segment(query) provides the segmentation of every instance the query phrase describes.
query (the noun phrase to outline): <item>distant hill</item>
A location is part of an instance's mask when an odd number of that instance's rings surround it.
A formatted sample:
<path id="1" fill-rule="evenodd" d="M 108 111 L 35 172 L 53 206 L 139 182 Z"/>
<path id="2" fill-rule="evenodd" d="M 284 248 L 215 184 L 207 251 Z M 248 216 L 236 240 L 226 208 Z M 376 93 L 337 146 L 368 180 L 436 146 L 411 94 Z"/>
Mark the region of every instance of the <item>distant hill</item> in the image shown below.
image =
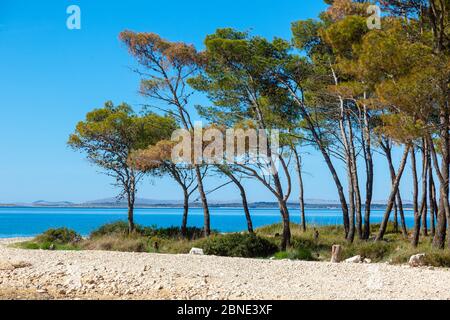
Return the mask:
<path id="1" fill-rule="evenodd" d="M 67 201 L 51 202 L 43 200 L 39 200 L 34 202 L 30 205 L 35 206 L 54 207 L 59 207 L 63 206 L 63 207 L 76 205 L 74 204 L 76 203 L 69 202 Z"/>
<path id="2" fill-rule="evenodd" d="M 0 206 L 41 207 L 75 207 L 94 208 L 109 207 L 116 208 L 127 207 L 127 203 L 126 199 L 118 199 L 113 197 L 111 198 L 100 199 L 79 203 L 75 203 L 67 201 L 53 201 L 40 200 L 30 203 L 0 204 Z M 180 207 L 184 204 L 182 200 L 159 200 L 140 198 L 136 198 L 135 206 L 139 208 L 154 207 Z M 339 209 L 340 205 L 339 201 L 334 200 L 316 199 L 305 199 L 305 207 L 312 209 L 317 208 Z M 208 204 L 212 207 L 241 207 L 242 205 L 239 199 L 224 201 L 210 199 Z M 260 201 L 248 203 L 250 208 L 274 208 L 278 207 L 277 202 L 271 201 Z M 384 209 L 386 205 L 385 201 L 374 201 L 371 208 L 378 209 Z M 299 201 L 288 202 L 288 207 L 299 208 Z M 190 203 L 190 207 L 201 207 L 201 201 L 198 201 Z M 411 201 L 403 201 L 405 208 L 411 208 Z"/>

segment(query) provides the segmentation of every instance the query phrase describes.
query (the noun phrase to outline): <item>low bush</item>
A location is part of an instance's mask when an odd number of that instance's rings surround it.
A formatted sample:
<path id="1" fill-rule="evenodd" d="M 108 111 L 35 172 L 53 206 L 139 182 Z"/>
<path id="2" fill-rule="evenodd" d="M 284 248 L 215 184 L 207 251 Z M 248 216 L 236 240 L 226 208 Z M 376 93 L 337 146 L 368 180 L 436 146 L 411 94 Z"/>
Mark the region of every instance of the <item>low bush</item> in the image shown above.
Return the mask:
<path id="1" fill-rule="evenodd" d="M 213 236 L 205 241 L 203 248 L 206 254 L 211 255 L 239 257 L 246 257 L 250 258 L 255 257 L 267 257 L 274 254 L 278 249 L 274 243 L 265 238 L 247 233 L 243 234 L 239 233 Z"/>
<path id="2" fill-rule="evenodd" d="M 178 239 L 185 238 L 190 240 L 201 239 L 204 235 L 204 231 L 202 228 L 194 227 L 189 227 L 187 228 L 185 236 L 182 235 L 181 228 L 177 227 L 170 227 L 166 228 L 147 228 L 147 232 L 151 234 L 146 234 L 146 236 L 150 236 L 168 239 Z"/>
<path id="3" fill-rule="evenodd" d="M 35 237 L 34 242 L 43 244 L 44 243 L 55 244 L 53 245 L 75 244 L 81 241 L 82 237 L 78 233 L 73 230 L 66 228 L 59 228 L 57 229 L 50 229 L 39 235 Z"/>
<path id="4" fill-rule="evenodd" d="M 135 225 L 135 234 L 146 237 L 156 237 L 168 239 L 179 239 L 183 238 L 181 228 L 177 227 L 160 228 L 154 227 L 156 226 L 148 227 L 139 225 Z M 95 238 L 105 236 L 128 235 L 129 230 L 128 227 L 128 223 L 124 221 L 118 221 L 112 223 L 106 224 L 91 232 L 90 238 Z M 194 240 L 203 237 L 203 229 L 195 227 L 188 227 L 186 231 L 186 238 L 190 240 Z"/>
<path id="5" fill-rule="evenodd" d="M 103 237 L 101 236 L 123 235 L 127 235 L 129 231 L 129 227 L 127 222 L 123 221 L 118 221 L 116 222 L 109 223 L 101 226 L 95 230 L 91 232 L 90 237 L 90 238 Z M 143 231 L 141 226 L 137 225 L 135 226 L 136 230 L 136 233 L 142 233 Z"/>
<path id="6" fill-rule="evenodd" d="M 299 248 L 295 249 L 291 249 L 287 251 L 283 252 L 278 252 L 275 254 L 275 258 L 278 259 L 302 260 L 305 261 L 316 261 L 317 259 L 317 255 L 315 256 L 312 251 L 308 248 Z"/>

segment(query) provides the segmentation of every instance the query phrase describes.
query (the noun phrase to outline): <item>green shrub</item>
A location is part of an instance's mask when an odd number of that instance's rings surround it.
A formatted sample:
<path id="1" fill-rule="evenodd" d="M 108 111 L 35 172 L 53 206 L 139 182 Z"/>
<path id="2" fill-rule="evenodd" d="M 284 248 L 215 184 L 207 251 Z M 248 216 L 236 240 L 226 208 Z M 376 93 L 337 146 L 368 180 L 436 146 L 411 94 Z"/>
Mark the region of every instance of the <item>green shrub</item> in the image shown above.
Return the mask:
<path id="1" fill-rule="evenodd" d="M 59 228 L 57 229 L 50 229 L 39 235 L 34 239 L 35 242 L 40 243 L 47 243 L 57 245 L 57 244 L 61 245 L 66 244 L 74 244 L 79 242 L 83 239 L 78 233 L 73 230 L 66 228 Z"/>
<path id="2" fill-rule="evenodd" d="M 124 235 L 128 234 L 129 228 L 128 223 L 124 221 L 116 221 L 118 222 L 114 222 L 107 224 L 101 226 L 95 230 L 91 232 L 90 237 L 90 238 L 94 238 L 103 236 L 118 235 Z M 136 231 L 140 231 L 141 227 L 137 225 L 136 226 Z"/>
<path id="3" fill-rule="evenodd" d="M 166 228 L 148 228 L 147 232 L 151 234 L 145 236 L 152 236 L 167 239 L 178 239 L 183 238 L 182 231 L 181 233 L 181 228 L 177 227 L 170 227 Z M 186 234 L 185 238 L 192 240 L 198 239 L 204 237 L 204 231 L 202 228 L 194 227 L 187 227 Z"/>
<path id="4" fill-rule="evenodd" d="M 278 252 L 275 254 L 275 258 L 280 260 L 285 259 L 295 260 L 312 261 L 316 261 L 317 259 L 318 258 L 314 257 L 313 252 L 308 248 L 299 248 L 295 249 L 291 249 L 287 251 L 282 252 L 282 251 Z"/>
<path id="5" fill-rule="evenodd" d="M 275 253 L 278 249 L 276 245 L 267 239 L 248 233 L 242 234 L 238 233 L 214 236 L 205 241 L 203 248 L 206 254 L 222 256 L 241 257 L 267 257 Z"/>
<path id="6" fill-rule="evenodd" d="M 135 225 L 135 234 L 140 235 L 146 237 L 157 237 L 167 239 L 178 239 L 183 238 L 181 231 L 181 228 L 177 227 L 159 228 L 155 226 L 147 227 L 139 225 Z M 112 223 L 106 224 L 101 226 L 90 234 L 90 238 L 103 237 L 101 236 L 124 235 L 128 235 L 128 223 L 124 221 L 118 221 Z M 191 240 L 198 239 L 203 237 L 203 229 L 195 227 L 188 227 L 186 231 L 186 237 Z"/>

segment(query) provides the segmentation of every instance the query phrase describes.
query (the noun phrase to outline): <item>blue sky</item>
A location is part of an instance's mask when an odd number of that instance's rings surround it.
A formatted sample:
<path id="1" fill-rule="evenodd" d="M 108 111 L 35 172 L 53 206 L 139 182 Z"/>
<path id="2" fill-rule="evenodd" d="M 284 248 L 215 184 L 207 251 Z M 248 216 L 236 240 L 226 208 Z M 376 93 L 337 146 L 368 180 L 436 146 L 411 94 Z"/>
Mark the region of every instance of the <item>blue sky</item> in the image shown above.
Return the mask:
<path id="1" fill-rule="evenodd" d="M 319 0 L 199 1 L 162 1 L 140 0 L 117 1 L 91 0 L 50 0 L 46 1 L 26 0 L 0 0 L 0 147 L 2 154 L 0 158 L 0 203 L 33 201 L 41 199 L 52 201 L 65 200 L 77 202 L 114 196 L 118 193 L 111 185 L 111 179 L 99 173 L 99 169 L 92 166 L 79 154 L 66 147 L 66 142 L 75 125 L 91 109 L 102 106 L 105 101 L 111 100 L 117 103 L 124 101 L 136 106 L 145 101 L 137 93 L 139 78 L 130 69 L 133 65 L 133 60 L 118 39 L 119 32 L 125 29 L 155 32 L 168 39 L 188 42 L 201 49 L 204 37 L 220 27 L 232 27 L 270 38 L 275 36 L 290 39 L 290 23 L 297 20 L 316 17 L 325 6 Z M 334 185 L 320 155 L 314 152 L 305 156 L 305 185 L 307 198 L 337 199 Z M 138 196 L 155 199 L 180 199 L 176 184 L 166 179 L 147 179 L 140 186 Z M 387 168 L 382 158 L 377 155 L 374 199 L 385 199 L 390 189 Z M 80 6 L 82 15 L 82 30 L 68 30 L 66 26 L 66 8 L 73 4 Z M 246 181 L 251 201 L 272 201 L 273 197 L 256 182 Z M 211 195 L 213 199 L 235 200 L 239 197 L 232 187 L 228 187 Z M 221 182 L 212 177 L 206 183 L 211 190 Z M 405 198 L 410 198 L 410 191 L 406 186 L 403 190 Z M 408 176 L 404 183 L 408 185 Z"/>

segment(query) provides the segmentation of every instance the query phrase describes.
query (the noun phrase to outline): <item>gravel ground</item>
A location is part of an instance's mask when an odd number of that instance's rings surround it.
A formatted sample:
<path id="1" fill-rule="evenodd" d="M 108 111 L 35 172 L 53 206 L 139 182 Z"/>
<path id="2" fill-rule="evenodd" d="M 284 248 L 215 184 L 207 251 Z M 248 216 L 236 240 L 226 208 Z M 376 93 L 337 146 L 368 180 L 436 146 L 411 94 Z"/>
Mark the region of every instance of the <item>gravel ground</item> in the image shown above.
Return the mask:
<path id="1" fill-rule="evenodd" d="M 450 299 L 450 269 L 412 268 L 408 266 L 393 266 L 385 264 L 351 264 L 347 263 L 335 264 L 321 262 L 283 261 L 216 257 L 212 256 L 170 255 L 139 253 L 127 253 L 92 251 L 55 251 L 23 250 L 10 248 L 6 245 L 24 239 L 2 239 L 0 243 L 0 299 Z"/>

